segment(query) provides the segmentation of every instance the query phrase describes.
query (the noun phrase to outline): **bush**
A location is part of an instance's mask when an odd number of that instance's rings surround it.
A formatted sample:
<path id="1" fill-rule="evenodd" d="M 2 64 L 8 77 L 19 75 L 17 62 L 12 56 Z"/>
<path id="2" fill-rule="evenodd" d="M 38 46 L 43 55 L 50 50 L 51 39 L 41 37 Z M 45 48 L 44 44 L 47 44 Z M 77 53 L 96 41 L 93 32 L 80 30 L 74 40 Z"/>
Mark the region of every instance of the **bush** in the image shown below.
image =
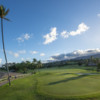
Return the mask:
<path id="1" fill-rule="evenodd" d="M 82 62 L 78 62 L 78 65 L 81 66 L 82 66 L 83 63 Z"/>
<path id="2" fill-rule="evenodd" d="M 100 63 L 98 63 L 97 68 L 97 72 L 99 72 L 100 70 Z"/>

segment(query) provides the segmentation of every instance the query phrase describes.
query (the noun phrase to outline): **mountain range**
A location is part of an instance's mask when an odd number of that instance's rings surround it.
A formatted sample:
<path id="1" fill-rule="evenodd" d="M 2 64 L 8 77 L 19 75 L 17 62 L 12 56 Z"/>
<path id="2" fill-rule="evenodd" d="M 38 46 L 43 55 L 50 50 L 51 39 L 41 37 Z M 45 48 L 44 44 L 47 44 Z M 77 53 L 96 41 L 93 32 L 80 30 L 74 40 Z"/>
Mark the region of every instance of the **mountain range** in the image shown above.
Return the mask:
<path id="1" fill-rule="evenodd" d="M 52 56 L 51 57 L 52 60 L 50 61 L 58 61 L 65 60 L 78 59 L 88 59 L 92 56 L 95 58 L 100 58 L 100 50 L 98 47 L 97 49 L 93 49 L 81 50 L 76 50 L 70 53 L 62 54 L 60 54 Z"/>

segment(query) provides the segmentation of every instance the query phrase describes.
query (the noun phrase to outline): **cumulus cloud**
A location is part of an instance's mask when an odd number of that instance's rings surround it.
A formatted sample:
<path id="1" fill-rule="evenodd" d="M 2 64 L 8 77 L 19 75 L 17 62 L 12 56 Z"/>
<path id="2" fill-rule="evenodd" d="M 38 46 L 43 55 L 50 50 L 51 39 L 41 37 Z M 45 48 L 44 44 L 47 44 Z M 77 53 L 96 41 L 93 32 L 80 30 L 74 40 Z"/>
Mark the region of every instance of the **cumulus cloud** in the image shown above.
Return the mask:
<path id="1" fill-rule="evenodd" d="M 51 32 L 43 36 L 44 39 L 45 37 L 45 40 L 43 44 L 47 44 L 51 43 L 57 39 L 57 34 L 58 36 L 57 32 L 57 28 L 56 27 L 52 27 L 54 28 L 51 28 Z"/>
<path id="2" fill-rule="evenodd" d="M 26 59 L 22 57 L 21 60 L 22 61 L 27 62 L 25 61 L 30 61 L 32 59 L 30 58 L 26 58 Z"/>
<path id="3" fill-rule="evenodd" d="M 17 52 L 20 54 L 25 54 L 26 52 L 26 50 L 21 50 Z"/>
<path id="4" fill-rule="evenodd" d="M 35 51 L 30 51 L 31 54 L 37 54 L 39 52 Z"/>
<path id="5" fill-rule="evenodd" d="M 71 59 L 84 56 L 89 56 L 97 54 L 100 54 L 100 49 L 98 47 L 97 49 L 93 49 L 81 50 L 77 50 L 70 53 L 64 54 L 55 55 L 51 57 L 52 59 L 56 60 L 60 61 L 58 60 L 63 60 L 68 59 L 66 60 Z"/>
<path id="6" fill-rule="evenodd" d="M 11 56 L 12 55 L 16 58 L 20 57 L 19 56 L 19 53 L 10 51 L 8 52 Z"/>
<path id="7" fill-rule="evenodd" d="M 2 63 L 2 59 L 0 57 L 0 65 Z"/>
<path id="8" fill-rule="evenodd" d="M 13 53 L 14 57 L 17 58 L 19 57 L 19 54 L 17 53 Z"/>
<path id="9" fill-rule="evenodd" d="M 68 38 L 70 36 L 75 36 L 81 34 L 89 29 L 89 28 L 86 24 L 82 23 L 78 25 L 78 29 L 75 31 L 71 31 L 69 32 L 65 31 L 61 32 L 61 36 L 64 38 Z"/>
<path id="10" fill-rule="evenodd" d="M 28 40 L 32 37 L 31 36 L 29 33 L 25 33 L 25 34 L 17 38 L 17 40 L 20 44 L 20 42 L 25 42 L 23 41 Z"/>
<path id="11" fill-rule="evenodd" d="M 78 25 L 78 29 L 76 31 L 72 31 L 68 34 L 72 36 L 78 35 L 88 30 L 89 28 L 86 24 L 82 23 Z"/>
<path id="12" fill-rule="evenodd" d="M 45 56 L 45 53 L 41 53 L 40 56 Z"/>
<path id="13" fill-rule="evenodd" d="M 58 53 L 54 54 L 54 56 L 59 56 L 60 54 L 61 53 Z"/>
<path id="14" fill-rule="evenodd" d="M 15 56 L 13 57 L 17 58 L 21 55 L 19 54 L 25 54 L 26 52 L 26 50 L 21 50 L 16 52 L 8 51 L 9 54 Z"/>
<path id="15" fill-rule="evenodd" d="M 91 55 L 100 53 L 100 49 L 98 47 L 97 49 L 93 49 L 81 50 L 77 50 L 71 53 L 78 56 L 84 55 L 83 56 L 87 55 Z"/>
<path id="16" fill-rule="evenodd" d="M 60 35 L 64 38 L 68 38 L 70 36 L 75 36 L 81 34 L 89 29 L 89 28 L 85 23 L 81 23 L 80 25 L 79 23 L 77 30 L 68 32 L 65 30 L 60 33 Z M 43 44 L 46 44 L 44 45 L 51 43 L 57 39 L 57 34 L 58 36 L 57 29 L 58 28 L 54 27 L 52 29 L 51 27 L 51 32 L 43 36 L 44 39 L 45 37 L 45 40 Z"/>
<path id="17" fill-rule="evenodd" d="M 61 36 L 64 38 L 68 38 L 69 36 L 68 32 L 67 31 L 63 31 L 62 33 L 61 31 Z"/>
<path id="18" fill-rule="evenodd" d="M 27 32 L 24 36 L 24 39 L 28 40 L 30 37 L 30 36 Z"/>
<path id="19" fill-rule="evenodd" d="M 22 37 L 18 37 L 17 40 L 19 42 L 24 42 L 24 39 Z"/>
<path id="20" fill-rule="evenodd" d="M 52 57 L 50 57 L 49 59 L 50 61 L 54 61 L 56 60 Z"/>

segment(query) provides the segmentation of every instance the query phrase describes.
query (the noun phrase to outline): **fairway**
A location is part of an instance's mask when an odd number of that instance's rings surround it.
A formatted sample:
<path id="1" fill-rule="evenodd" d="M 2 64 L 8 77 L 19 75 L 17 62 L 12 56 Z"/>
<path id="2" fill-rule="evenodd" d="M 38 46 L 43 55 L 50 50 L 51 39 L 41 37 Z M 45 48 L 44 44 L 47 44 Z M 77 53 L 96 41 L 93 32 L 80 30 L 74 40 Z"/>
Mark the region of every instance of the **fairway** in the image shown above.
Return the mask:
<path id="1" fill-rule="evenodd" d="M 73 66 L 75 67 L 71 67 L 53 68 L 42 69 L 37 72 L 38 73 L 34 75 L 34 74 L 21 79 L 18 79 L 12 82 L 12 86 L 10 87 L 7 85 L 3 85 L 5 86 L 0 87 L 0 96 L 1 100 L 83 100 L 100 100 L 100 74 L 95 72 L 96 71 L 90 71 L 86 70 L 83 66 L 82 68 L 77 67 Z"/>

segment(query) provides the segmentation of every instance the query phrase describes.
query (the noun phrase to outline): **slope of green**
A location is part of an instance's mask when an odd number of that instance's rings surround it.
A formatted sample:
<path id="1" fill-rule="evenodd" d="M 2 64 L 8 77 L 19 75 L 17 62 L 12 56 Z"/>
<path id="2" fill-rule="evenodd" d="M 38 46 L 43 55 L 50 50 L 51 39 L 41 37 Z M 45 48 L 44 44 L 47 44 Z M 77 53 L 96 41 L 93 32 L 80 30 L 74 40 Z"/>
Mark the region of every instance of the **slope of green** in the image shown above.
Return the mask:
<path id="1" fill-rule="evenodd" d="M 91 71 L 85 70 L 85 68 L 84 67 L 80 68 L 79 67 L 73 68 L 74 67 L 70 68 L 62 67 L 64 68 L 54 68 L 44 69 L 40 70 L 37 74 L 25 77 L 25 78 L 15 80 L 12 82 L 12 86 L 10 88 L 7 84 L 1 87 L 0 88 L 0 100 L 100 100 L 100 74 L 88 74 L 91 73 L 96 73 L 95 71 Z"/>

